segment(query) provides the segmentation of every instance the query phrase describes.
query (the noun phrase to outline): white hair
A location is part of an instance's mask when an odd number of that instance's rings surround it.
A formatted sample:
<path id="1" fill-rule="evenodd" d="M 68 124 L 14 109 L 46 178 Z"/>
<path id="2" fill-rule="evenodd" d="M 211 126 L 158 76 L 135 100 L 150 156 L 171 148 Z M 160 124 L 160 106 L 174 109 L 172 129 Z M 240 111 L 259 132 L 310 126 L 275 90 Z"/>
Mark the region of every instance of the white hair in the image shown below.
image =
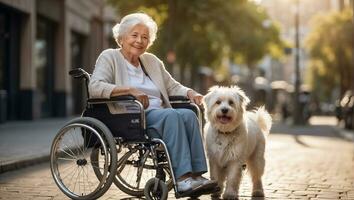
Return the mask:
<path id="1" fill-rule="evenodd" d="M 157 28 L 158 30 L 157 25 L 155 21 L 148 15 L 144 13 L 135 13 L 127 15 L 126 16 L 122 18 L 120 23 L 118 23 L 112 28 L 113 36 L 119 46 L 121 46 L 120 41 L 124 35 L 128 33 L 135 25 L 140 24 L 144 25 L 148 28 L 149 32 L 149 42 L 148 47 L 151 46 L 156 38 Z"/>

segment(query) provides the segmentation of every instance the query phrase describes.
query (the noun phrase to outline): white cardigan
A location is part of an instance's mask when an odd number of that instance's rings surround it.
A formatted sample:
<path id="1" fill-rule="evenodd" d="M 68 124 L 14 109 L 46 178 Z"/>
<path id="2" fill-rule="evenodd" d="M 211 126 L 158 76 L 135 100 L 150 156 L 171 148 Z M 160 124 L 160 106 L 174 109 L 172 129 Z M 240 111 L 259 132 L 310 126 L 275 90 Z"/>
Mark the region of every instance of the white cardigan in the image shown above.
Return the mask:
<path id="1" fill-rule="evenodd" d="M 102 52 L 99 56 L 96 62 L 95 68 L 91 77 L 89 85 L 89 93 L 92 98 L 109 98 L 113 90 L 116 86 L 128 86 L 129 82 L 127 68 L 124 58 L 119 49 L 107 49 Z M 162 96 L 162 100 L 164 104 L 163 107 L 172 107 L 167 96 L 179 95 L 183 96 L 187 96 L 187 91 L 191 89 L 184 86 L 178 82 L 174 79 L 172 77 L 165 68 L 163 62 L 154 55 L 150 53 L 144 53 L 139 57 L 141 61 L 144 66 L 147 73 L 153 82 L 160 91 Z"/>

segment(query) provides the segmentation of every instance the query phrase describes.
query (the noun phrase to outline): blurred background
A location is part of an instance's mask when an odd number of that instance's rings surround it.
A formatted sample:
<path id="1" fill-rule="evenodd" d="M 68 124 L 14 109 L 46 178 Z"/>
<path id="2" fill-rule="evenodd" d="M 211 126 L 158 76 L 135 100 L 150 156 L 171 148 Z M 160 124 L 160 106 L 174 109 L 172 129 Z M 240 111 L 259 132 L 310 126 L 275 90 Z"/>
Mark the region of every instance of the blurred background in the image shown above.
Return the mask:
<path id="1" fill-rule="evenodd" d="M 146 12 L 155 19 L 159 27 L 158 38 L 149 50 L 163 60 L 170 73 L 180 82 L 205 94 L 211 85 L 239 85 L 252 100 L 251 108 L 264 104 L 276 119 L 295 124 L 306 124 L 312 115 L 335 115 L 342 126 L 351 129 L 354 124 L 354 60 L 353 51 L 354 43 L 353 20 L 354 0 L 230 0 L 226 1 L 212 0 L 125 0 L 0 0 L 0 123 L 19 120 L 33 120 L 46 118 L 65 117 L 81 114 L 86 97 L 85 89 L 83 83 L 71 79 L 68 74 L 69 70 L 80 67 L 92 73 L 97 57 L 105 48 L 117 48 L 110 29 L 126 14 L 139 11 Z"/>

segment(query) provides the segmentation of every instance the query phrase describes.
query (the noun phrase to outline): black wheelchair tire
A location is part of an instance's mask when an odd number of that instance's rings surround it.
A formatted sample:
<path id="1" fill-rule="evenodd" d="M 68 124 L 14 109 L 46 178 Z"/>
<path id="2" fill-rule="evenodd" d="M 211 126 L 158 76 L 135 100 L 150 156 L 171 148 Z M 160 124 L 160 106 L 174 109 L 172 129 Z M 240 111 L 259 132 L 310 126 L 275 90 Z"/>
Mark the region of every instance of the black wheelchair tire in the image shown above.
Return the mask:
<path id="1" fill-rule="evenodd" d="M 168 190 L 167 185 L 163 181 L 156 178 L 151 178 L 146 184 L 144 189 L 144 193 L 146 200 L 166 200 L 168 196 Z M 158 184 L 157 187 L 157 193 L 155 193 L 153 192 L 156 183 Z"/>

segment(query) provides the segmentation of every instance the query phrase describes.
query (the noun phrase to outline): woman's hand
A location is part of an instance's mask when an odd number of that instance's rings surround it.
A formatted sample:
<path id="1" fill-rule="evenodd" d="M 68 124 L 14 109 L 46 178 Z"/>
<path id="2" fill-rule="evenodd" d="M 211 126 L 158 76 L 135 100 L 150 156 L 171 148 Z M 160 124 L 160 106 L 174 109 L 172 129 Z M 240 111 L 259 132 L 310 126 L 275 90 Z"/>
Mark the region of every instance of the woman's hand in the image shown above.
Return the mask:
<path id="1" fill-rule="evenodd" d="M 135 88 L 131 87 L 118 87 L 118 86 L 114 88 L 111 94 L 111 96 L 112 96 L 131 95 L 135 97 L 139 102 L 141 102 L 145 110 L 149 105 L 149 101 L 148 96 L 144 93 Z"/>
<path id="2" fill-rule="evenodd" d="M 203 96 L 202 95 L 198 93 L 193 90 L 189 90 L 187 93 L 188 98 L 190 99 L 192 103 L 194 103 L 198 105 L 201 105 Z"/>
<path id="3" fill-rule="evenodd" d="M 134 96 L 139 102 L 141 102 L 144 108 L 144 109 L 148 108 L 149 104 L 149 100 L 148 96 L 144 93 L 135 88 L 130 88 L 130 94 Z"/>

